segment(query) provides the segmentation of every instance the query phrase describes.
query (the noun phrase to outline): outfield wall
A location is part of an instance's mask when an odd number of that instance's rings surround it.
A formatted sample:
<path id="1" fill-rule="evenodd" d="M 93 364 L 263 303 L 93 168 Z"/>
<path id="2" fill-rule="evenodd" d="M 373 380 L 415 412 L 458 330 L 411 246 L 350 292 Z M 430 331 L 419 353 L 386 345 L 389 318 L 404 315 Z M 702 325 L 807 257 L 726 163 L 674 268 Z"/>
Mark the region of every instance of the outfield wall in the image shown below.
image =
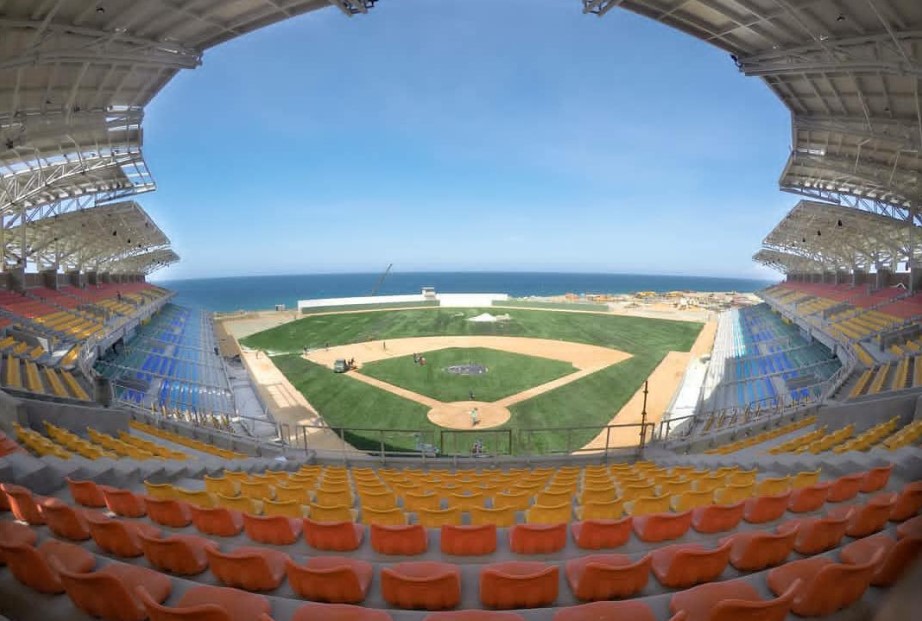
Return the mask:
<path id="1" fill-rule="evenodd" d="M 508 294 L 500 293 L 446 293 L 431 295 L 416 294 L 408 295 L 391 295 L 312 299 L 298 301 L 298 312 L 303 313 L 309 313 L 321 310 L 353 310 L 369 309 L 377 307 L 390 308 L 436 305 L 444 307 L 469 308 L 490 307 L 496 302 L 507 302 L 509 298 Z"/>

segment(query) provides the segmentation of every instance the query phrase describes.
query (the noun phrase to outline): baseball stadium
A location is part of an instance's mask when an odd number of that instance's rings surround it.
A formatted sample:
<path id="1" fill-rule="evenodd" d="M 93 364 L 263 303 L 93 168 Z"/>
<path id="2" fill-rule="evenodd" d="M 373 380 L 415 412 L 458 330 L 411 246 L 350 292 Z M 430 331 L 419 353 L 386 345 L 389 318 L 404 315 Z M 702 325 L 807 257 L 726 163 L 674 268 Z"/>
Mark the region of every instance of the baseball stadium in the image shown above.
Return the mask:
<path id="1" fill-rule="evenodd" d="M 753 261 L 777 271 L 776 283 L 750 295 L 641 292 L 625 303 L 609 296 L 514 297 L 503 292 L 442 293 L 432 286 L 388 296 L 305 298 L 294 308 L 220 314 L 181 304 L 175 291 L 149 281 L 153 273 L 180 260 L 167 232 L 141 205 L 156 185 L 144 157 L 144 109 L 174 78 L 200 66 L 208 49 L 315 10 L 340 14 L 348 28 L 374 18 L 388 0 L 0 0 L 0 350 L 0 621 L 90 620 L 125 621 L 576 621 L 899 620 L 915 618 L 922 573 L 922 4 L 919 0 L 561 0 L 586 19 L 616 20 L 630 11 L 720 49 L 742 75 L 760 79 L 791 115 L 790 154 L 777 182 L 792 206 L 753 252 Z"/>

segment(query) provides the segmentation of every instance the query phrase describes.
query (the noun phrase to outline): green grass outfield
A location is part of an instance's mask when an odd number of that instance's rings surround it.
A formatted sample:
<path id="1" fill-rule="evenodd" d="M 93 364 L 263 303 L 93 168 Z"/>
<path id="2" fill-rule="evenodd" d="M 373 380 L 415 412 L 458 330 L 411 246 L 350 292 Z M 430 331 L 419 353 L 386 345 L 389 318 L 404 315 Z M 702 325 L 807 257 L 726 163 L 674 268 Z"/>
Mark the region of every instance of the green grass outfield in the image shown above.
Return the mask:
<path id="1" fill-rule="evenodd" d="M 426 362 L 424 366 L 414 363 L 412 355 L 382 360 L 362 365 L 361 370 L 363 374 L 444 402 L 463 401 L 469 400 L 472 391 L 475 400 L 492 402 L 578 371 L 572 364 L 560 361 L 485 348 L 448 348 L 424 353 Z M 470 363 L 479 364 L 487 368 L 487 372 L 481 375 L 458 375 L 447 372 L 445 367 Z"/>
<path id="2" fill-rule="evenodd" d="M 703 324 L 697 323 L 601 314 L 509 309 L 510 322 L 494 324 L 470 323 L 466 319 L 492 309 L 426 309 L 309 316 L 242 339 L 245 346 L 293 356 L 274 355 L 275 363 L 297 389 L 301 391 L 333 427 L 436 430 L 426 417 L 425 407 L 307 361 L 298 355 L 303 348 L 345 344 L 380 339 L 422 336 L 495 335 L 553 339 L 604 346 L 631 353 L 633 357 L 557 389 L 510 407 L 513 416 L 506 426 L 513 431 L 516 452 L 542 453 L 577 448 L 590 440 L 632 396 L 668 351 L 689 351 Z M 356 431 L 350 437 L 358 447 L 376 449 L 382 439 L 379 432 Z M 413 448 L 414 440 L 406 433 L 385 434 L 385 444 L 392 448 Z M 532 432 L 525 430 L 552 427 L 558 431 Z"/>

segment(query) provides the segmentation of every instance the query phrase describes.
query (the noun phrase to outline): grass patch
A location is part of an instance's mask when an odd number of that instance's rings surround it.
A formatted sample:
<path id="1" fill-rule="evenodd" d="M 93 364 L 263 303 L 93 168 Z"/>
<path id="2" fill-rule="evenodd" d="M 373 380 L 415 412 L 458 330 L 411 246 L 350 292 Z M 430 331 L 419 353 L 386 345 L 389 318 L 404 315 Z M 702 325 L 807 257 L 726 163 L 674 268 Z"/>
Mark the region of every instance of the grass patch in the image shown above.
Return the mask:
<path id="1" fill-rule="evenodd" d="M 403 429 L 433 432 L 439 430 L 427 419 L 428 407 L 379 389 L 352 378 L 347 374 L 335 374 L 330 369 L 304 359 L 297 354 L 275 356 L 272 360 L 297 390 L 309 396 L 310 402 L 332 428 L 347 427 L 346 440 L 361 450 L 378 451 L 383 437 L 375 429 L 397 430 Z M 386 450 L 414 450 L 415 438 L 409 433 L 389 431 L 383 435 Z"/>
<path id="2" fill-rule="evenodd" d="M 369 363 L 362 366 L 360 373 L 444 402 L 463 401 L 469 400 L 472 391 L 475 400 L 492 402 L 577 371 L 570 363 L 538 357 L 506 352 L 485 348 L 448 348 L 424 353 L 427 365 L 421 366 L 414 363 L 412 355 Z M 480 375 L 455 375 L 446 371 L 446 367 L 470 363 L 479 364 L 487 367 L 487 373 Z"/>

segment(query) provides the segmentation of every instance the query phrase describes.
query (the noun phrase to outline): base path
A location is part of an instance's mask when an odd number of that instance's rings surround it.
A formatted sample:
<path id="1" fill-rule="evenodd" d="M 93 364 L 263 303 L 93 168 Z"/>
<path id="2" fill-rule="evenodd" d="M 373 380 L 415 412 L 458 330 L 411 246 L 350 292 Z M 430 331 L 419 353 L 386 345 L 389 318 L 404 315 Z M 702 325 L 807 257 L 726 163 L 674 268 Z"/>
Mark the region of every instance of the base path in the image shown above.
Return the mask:
<path id="1" fill-rule="evenodd" d="M 649 376 L 649 392 L 647 396 L 647 423 L 658 423 L 669 406 L 682 381 L 686 368 L 692 359 L 698 358 L 711 352 L 716 334 L 717 321 L 711 320 L 705 324 L 689 352 L 669 352 Z M 589 450 L 595 449 L 604 450 L 608 441 L 608 447 L 638 446 L 640 438 L 640 430 L 636 427 L 627 427 L 604 430 L 582 448 Z M 610 421 L 608 425 L 625 424 L 640 424 L 642 419 L 644 397 L 642 385 L 633 396 Z"/>
<path id="2" fill-rule="evenodd" d="M 461 401 L 463 402 L 441 403 L 428 412 L 428 419 L 435 424 L 446 428 L 470 430 L 485 429 L 502 425 L 510 419 L 511 414 L 508 409 L 495 403 L 488 403 L 473 401 Z M 473 425 L 471 419 L 471 411 L 476 407 L 478 411 L 478 423 Z"/>

